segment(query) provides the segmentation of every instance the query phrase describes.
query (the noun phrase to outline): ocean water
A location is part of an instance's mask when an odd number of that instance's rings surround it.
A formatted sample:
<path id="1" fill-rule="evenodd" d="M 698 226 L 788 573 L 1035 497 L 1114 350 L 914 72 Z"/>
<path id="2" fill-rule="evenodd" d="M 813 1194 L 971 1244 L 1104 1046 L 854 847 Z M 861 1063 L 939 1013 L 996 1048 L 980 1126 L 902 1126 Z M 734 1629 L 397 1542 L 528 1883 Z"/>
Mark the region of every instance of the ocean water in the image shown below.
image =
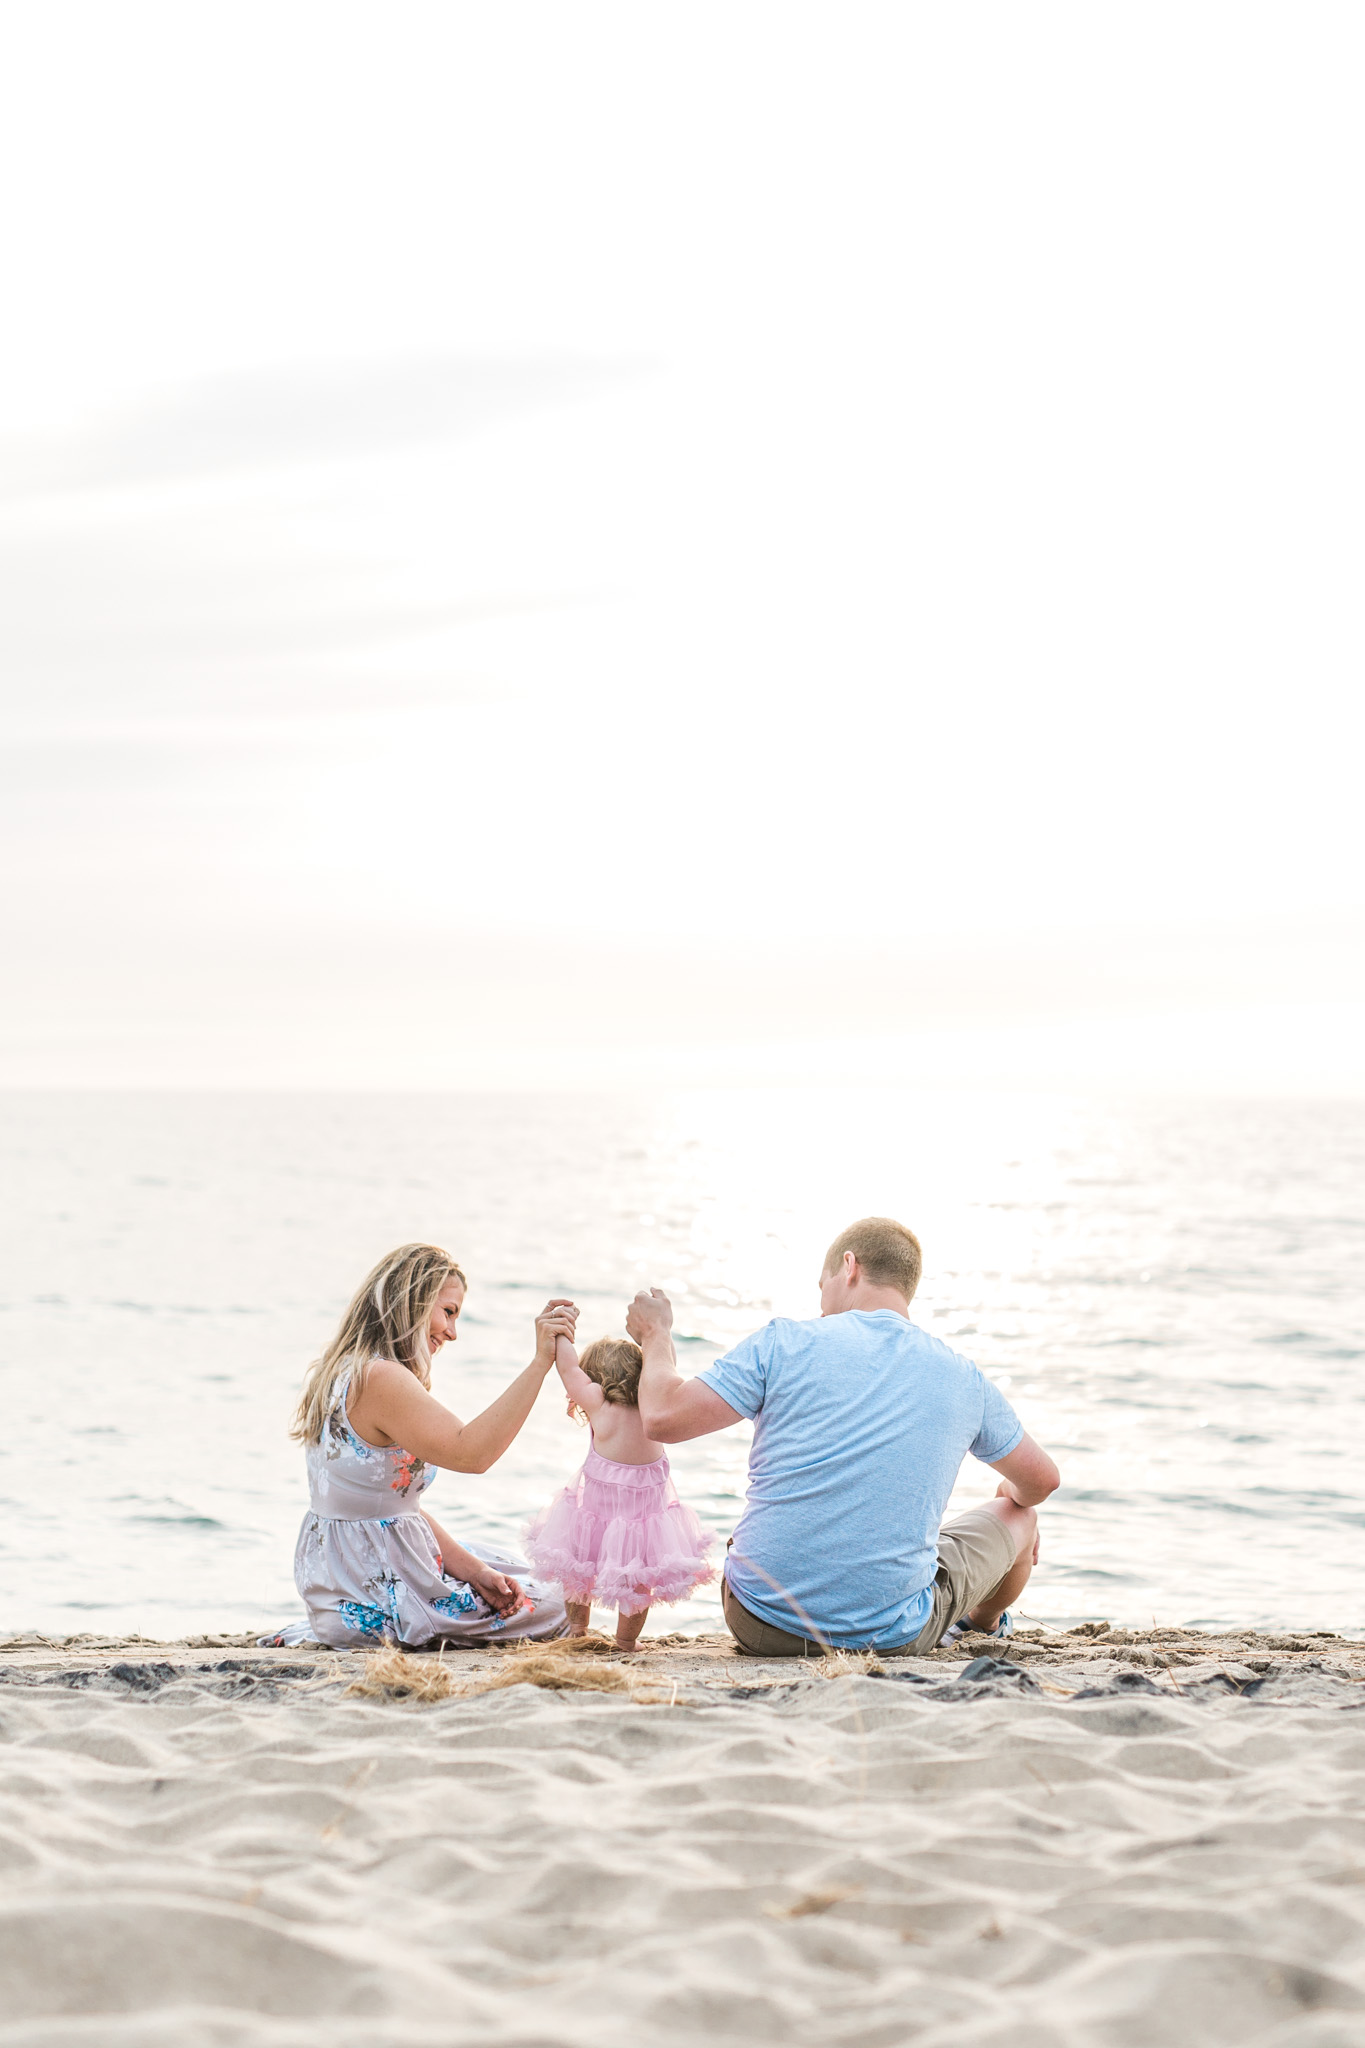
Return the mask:
<path id="1" fill-rule="evenodd" d="M 863 1213 L 893 1213 L 916 1227 L 927 1256 L 916 1316 L 995 1377 L 1063 1469 L 1064 1488 L 1044 1512 L 1043 1557 L 1025 1604 L 1035 1619 L 1365 1629 L 1360 1563 L 1365 1523 L 1357 1443 L 1365 1381 L 1365 1104 L 1149 1101 L 768 1089 L 609 1097 L 35 1094 L 0 1097 L 5 1229 L 0 1236 L 0 1630 L 135 1632 L 263 1628 L 296 1612 L 291 1553 L 306 1499 L 301 1456 L 286 1430 L 300 1375 L 370 1263 L 396 1242 L 424 1236 L 454 1249 L 472 1281 L 459 1344 L 439 1356 L 434 1390 L 461 1414 L 475 1413 L 532 1356 L 534 1311 L 551 1292 L 579 1300 L 583 1338 L 620 1328 L 628 1295 L 650 1282 L 673 1294 L 683 1369 L 696 1368 L 772 1314 L 814 1314 L 821 1252 L 842 1224 Z M 468 1540 L 515 1545 L 521 1523 L 580 1462 L 585 1444 L 551 1381 L 512 1451 L 486 1476 L 439 1475 L 429 1497 L 437 1516 Z M 679 1488 L 723 1539 L 743 1500 L 747 1429 L 735 1429 L 672 1453 Z M 650 1626 L 715 1627 L 719 1600 L 709 1590 Z M 963 1504 L 994 1491 L 994 1475 L 968 1461 L 956 1496 Z"/>

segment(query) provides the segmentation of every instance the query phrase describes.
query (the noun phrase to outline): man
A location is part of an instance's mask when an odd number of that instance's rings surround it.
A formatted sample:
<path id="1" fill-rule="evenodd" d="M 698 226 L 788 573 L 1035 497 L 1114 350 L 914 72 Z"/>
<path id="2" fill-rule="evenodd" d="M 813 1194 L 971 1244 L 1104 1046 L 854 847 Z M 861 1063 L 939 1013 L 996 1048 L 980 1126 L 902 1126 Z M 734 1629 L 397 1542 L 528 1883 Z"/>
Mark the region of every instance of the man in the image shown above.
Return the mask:
<path id="1" fill-rule="evenodd" d="M 638 1404 L 647 1436 L 667 1444 L 684 1441 L 753 1419 L 747 1502 L 727 1560 L 722 1595 L 726 1621 L 742 1652 L 761 1657 L 821 1655 L 828 1647 L 924 1654 L 959 1622 L 991 1634 L 1008 1628 L 1007 1610 L 1021 1595 L 1037 1556 L 1037 1507 L 1061 1483 L 1056 1465 L 1026 1434 L 1009 1404 L 977 1367 L 913 1324 L 908 1314 L 923 1262 L 915 1234 L 890 1218 L 867 1218 L 845 1230 L 829 1249 L 820 1278 L 821 1319 L 805 1322 L 776 1318 L 689 1382 L 677 1372 L 670 1301 L 658 1288 L 635 1296 L 626 1325 L 644 1353 Z M 1003 1475 L 996 1498 L 939 1526 L 963 1458 L 969 1451 Z"/>

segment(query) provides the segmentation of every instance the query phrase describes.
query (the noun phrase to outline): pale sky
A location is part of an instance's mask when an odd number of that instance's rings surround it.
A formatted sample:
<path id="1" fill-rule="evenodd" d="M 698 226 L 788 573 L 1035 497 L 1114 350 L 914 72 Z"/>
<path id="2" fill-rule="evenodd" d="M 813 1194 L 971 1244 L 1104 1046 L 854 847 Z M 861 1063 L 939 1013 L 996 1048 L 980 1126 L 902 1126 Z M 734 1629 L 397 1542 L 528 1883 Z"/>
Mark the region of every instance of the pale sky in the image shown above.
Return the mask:
<path id="1" fill-rule="evenodd" d="M 1365 24 L 1355 6 L 1073 6 L 537 5 L 55 5 L 8 9 L 0 35 L 0 639 L 5 745 L 0 1083 L 506 1086 L 901 1071 L 902 1078 L 1333 1093 L 1365 1092 L 1361 540 Z"/>

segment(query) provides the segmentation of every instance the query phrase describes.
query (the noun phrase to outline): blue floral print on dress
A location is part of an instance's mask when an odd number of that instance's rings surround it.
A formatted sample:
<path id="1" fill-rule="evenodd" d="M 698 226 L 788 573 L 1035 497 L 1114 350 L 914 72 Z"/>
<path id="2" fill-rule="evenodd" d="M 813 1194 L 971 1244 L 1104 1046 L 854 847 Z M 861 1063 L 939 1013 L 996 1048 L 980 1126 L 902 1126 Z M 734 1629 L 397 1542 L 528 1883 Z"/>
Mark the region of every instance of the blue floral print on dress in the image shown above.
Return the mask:
<path id="1" fill-rule="evenodd" d="M 387 1617 L 380 1608 L 345 1600 L 338 1602 L 338 1609 L 351 1631 L 366 1637 L 384 1637 Z"/>
<path id="2" fill-rule="evenodd" d="M 453 1618 L 474 1612 L 479 1604 L 477 1597 L 468 1585 L 458 1582 L 449 1594 L 431 1601 L 432 1608 L 437 1612 Z"/>

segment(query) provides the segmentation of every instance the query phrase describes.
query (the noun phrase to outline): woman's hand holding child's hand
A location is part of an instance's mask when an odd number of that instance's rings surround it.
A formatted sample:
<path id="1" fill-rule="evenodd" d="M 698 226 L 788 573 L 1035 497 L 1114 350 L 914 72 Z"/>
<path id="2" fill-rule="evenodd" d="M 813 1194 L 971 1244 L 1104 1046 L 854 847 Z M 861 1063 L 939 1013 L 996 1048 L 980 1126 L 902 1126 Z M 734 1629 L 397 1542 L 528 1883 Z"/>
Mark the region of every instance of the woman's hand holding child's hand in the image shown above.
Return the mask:
<path id="1" fill-rule="evenodd" d="M 554 1364 L 556 1340 L 561 1335 L 573 1342 L 578 1310 L 571 1300 L 557 1297 L 548 1303 L 535 1322 L 537 1341 L 534 1363 L 547 1372 Z"/>

